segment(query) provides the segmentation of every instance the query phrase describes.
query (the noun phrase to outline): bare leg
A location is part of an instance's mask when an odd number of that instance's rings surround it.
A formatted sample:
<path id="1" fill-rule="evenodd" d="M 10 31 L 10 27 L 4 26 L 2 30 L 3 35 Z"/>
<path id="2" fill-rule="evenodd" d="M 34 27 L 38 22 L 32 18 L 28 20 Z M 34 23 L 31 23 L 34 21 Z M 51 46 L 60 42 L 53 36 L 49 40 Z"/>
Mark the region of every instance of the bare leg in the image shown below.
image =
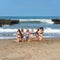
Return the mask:
<path id="1" fill-rule="evenodd" d="M 16 42 L 20 42 L 20 38 L 17 37 L 17 38 Z"/>
<path id="2" fill-rule="evenodd" d="M 43 38 L 41 37 L 39 37 L 39 41 L 42 41 Z"/>
<path id="3" fill-rule="evenodd" d="M 39 41 L 42 41 L 43 39 L 43 35 L 39 36 Z"/>

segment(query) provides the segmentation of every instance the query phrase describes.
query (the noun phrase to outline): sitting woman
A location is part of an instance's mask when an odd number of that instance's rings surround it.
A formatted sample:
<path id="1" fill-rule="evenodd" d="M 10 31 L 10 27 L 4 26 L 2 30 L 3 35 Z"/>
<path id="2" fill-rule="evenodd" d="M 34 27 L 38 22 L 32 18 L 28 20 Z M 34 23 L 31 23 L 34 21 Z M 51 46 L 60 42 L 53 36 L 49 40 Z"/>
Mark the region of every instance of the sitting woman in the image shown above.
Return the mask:
<path id="1" fill-rule="evenodd" d="M 24 37 L 24 31 L 25 30 L 21 29 L 21 32 Z"/>
<path id="2" fill-rule="evenodd" d="M 16 42 L 21 42 L 23 37 L 22 33 L 21 33 L 20 29 L 18 29 L 17 34 L 17 38 Z"/>
<path id="3" fill-rule="evenodd" d="M 29 30 L 26 30 L 26 36 L 25 34 L 26 40 L 27 42 L 30 37 L 30 33 Z"/>
<path id="4" fill-rule="evenodd" d="M 42 27 L 40 27 L 38 33 L 38 40 L 41 41 L 42 41 L 43 37 L 44 28 Z"/>
<path id="5" fill-rule="evenodd" d="M 37 31 L 35 33 L 35 40 L 39 40 L 38 37 L 39 37 L 38 34 L 39 29 L 37 29 Z"/>
<path id="6" fill-rule="evenodd" d="M 35 33 L 33 29 L 31 29 L 30 36 L 30 40 L 34 40 L 34 35 Z"/>

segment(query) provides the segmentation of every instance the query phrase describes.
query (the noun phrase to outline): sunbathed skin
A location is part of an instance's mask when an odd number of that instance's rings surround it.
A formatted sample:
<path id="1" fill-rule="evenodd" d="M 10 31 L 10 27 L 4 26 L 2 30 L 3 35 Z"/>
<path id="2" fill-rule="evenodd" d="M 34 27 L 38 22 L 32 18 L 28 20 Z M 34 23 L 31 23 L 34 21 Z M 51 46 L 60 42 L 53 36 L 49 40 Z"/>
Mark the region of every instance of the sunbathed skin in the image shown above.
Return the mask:
<path id="1" fill-rule="evenodd" d="M 34 40 L 34 29 L 31 29 L 30 36 L 30 40 Z"/>
<path id="2" fill-rule="evenodd" d="M 43 34 L 44 30 L 43 27 L 40 27 L 38 33 L 38 37 L 39 41 L 42 41 L 43 39 Z"/>
<path id="3" fill-rule="evenodd" d="M 22 39 L 23 37 L 21 32 L 20 29 L 18 29 L 17 34 L 17 38 L 16 42 L 18 42 L 22 41 Z"/>

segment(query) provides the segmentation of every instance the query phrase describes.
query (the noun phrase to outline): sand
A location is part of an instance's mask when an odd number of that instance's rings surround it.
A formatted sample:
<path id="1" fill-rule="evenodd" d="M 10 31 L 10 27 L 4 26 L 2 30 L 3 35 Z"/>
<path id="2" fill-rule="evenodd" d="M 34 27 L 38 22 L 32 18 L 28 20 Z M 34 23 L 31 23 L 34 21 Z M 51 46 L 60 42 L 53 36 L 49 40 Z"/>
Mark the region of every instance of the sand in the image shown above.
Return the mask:
<path id="1" fill-rule="evenodd" d="M 27 42 L 23 42 L 17 43 L 13 40 L 0 40 L 0 60 L 60 60 L 60 38 L 50 38 L 48 39 L 49 38 L 45 39 L 41 42 L 35 41 Z"/>

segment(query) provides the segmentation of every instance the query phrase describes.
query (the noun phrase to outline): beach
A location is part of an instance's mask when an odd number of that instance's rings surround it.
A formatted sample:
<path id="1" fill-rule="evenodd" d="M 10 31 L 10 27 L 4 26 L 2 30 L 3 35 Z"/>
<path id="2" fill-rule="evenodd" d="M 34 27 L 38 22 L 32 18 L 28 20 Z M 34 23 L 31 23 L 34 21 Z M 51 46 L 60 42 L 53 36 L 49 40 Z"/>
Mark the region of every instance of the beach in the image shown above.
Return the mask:
<path id="1" fill-rule="evenodd" d="M 16 39 L 10 40 L 6 39 L 8 40 L 0 40 L 0 60 L 60 60 L 60 38 L 44 38 L 43 41 L 39 42 L 40 41 L 37 41 L 24 42 L 16 43 L 14 40 Z"/>

